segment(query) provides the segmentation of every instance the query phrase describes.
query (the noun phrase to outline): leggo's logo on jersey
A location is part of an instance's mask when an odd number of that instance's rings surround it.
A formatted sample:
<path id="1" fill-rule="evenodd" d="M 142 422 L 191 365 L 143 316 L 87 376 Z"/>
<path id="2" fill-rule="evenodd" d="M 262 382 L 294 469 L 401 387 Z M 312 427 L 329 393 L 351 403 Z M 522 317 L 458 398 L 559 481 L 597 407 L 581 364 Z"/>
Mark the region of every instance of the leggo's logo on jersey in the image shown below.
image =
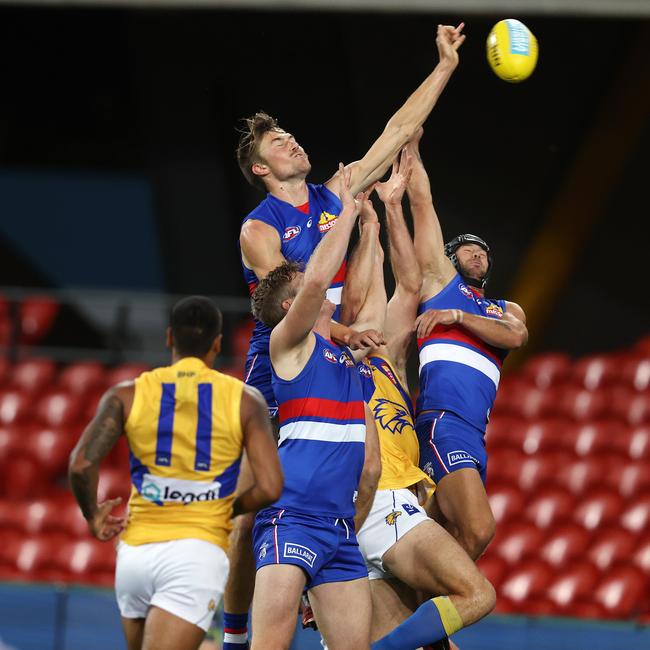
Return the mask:
<path id="1" fill-rule="evenodd" d="M 297 558 L 304 562 L 312 568 L 317 557 L 317 553 L 302 545 L 287 542 L 284 546 L 284 558 Z"/>
<path id="2" fill-rule="evenodd" d="M 354 366 L 355 365 L 353 360 L 346 352 L 342 352 L 339 358 L 339 363 L 344 364 L 345 364 L 345 366 L 349 368 Z"/>
<path id="3" fill-rule="evenodd" d="M 493 317 L 499 319 L 503 319 L 503 310 L 499 305 L 493 304 L 488 305 L 485 310 L 487 316 Z"/>
<path id="4" fill-rule="evenodd" d="M 293 226 L 290 226 L 286 228 L 283 234 L 283 241 L 287 242 L 291 240 L 297 236 L 301 233 L 301 228 L 298 224 Z"/>
<path id="5" fill-rule="evenodd" d="M 338 359 L 334 353 L 330 350 L 328 348 L 324 348 L 323 353 L 324 356 L 327 361 L 337 364 L 338 363 Z"/>
<path id="6" fill-rule="evenodd" d="M 338 216 L 327 212 L 323 211 L 320 216 L 318 224 L 319 231 L 322 233 L 329 231 L 331 229 L 338 218 Z"/>
<path id="7" fill-rule="evenodd" d="M 173 502 L 187 504 L 195 502 L 205 502 L 218 500 L 221 486 L 219 482 L 209 483 L 205 482 L 165 478 L 145 473 L 139 492 L 144 498 L 158 505 L 162 505 L 166 502 Z"/>
<path id="8" fill-rule="evenodd" d="M 458 288 L 459 290 L 463 295 L 469 299 L 474 299 L 475 296 L 469 287 L 463 283 L 459 283 Z"/>

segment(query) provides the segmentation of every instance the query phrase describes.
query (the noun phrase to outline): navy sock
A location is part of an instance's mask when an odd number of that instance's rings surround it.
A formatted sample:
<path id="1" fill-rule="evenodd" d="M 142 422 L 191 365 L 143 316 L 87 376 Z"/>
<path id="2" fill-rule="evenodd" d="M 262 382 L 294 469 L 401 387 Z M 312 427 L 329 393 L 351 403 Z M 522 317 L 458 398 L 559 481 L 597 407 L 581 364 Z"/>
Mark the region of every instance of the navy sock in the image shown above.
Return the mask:
<path id="1" fill-rule="evenodd" d="M 248 641 L 248 614 L 231 614 L 224 611 L 223 617 L 224 631 L 224 635 L 223 650 L 248 650 L 249 646 Z"/>

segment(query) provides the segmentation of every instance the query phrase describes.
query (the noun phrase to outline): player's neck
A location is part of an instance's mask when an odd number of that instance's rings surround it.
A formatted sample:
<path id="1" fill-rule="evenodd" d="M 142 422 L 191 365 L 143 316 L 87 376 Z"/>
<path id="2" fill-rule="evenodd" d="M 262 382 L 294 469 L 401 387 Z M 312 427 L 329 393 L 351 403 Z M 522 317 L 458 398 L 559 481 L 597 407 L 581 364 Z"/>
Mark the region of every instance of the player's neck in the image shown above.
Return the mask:
<path id="1" fill-rule="evenodd" d="M 305 204 L 309 199 L 309 194 L 306 181 L 304 177 L 301 178 L 285 179 L 281 181 L 273 179 L 269 179 L 267 187 L 269 193 L 277 198 L 290 204 L 295 207 Z"/>

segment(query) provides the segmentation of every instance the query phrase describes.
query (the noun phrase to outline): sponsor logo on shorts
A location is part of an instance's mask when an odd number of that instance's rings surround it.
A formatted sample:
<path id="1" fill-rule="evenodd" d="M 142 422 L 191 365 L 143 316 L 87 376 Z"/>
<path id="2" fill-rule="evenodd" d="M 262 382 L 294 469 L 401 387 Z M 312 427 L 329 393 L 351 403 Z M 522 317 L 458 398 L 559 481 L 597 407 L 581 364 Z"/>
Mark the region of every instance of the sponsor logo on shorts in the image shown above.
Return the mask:
<path id="1" fill-rule="evenodd" d="M 463 283 L 459 283 L 458 286 L 459 291 L 466 297 L 469 299 L 473 300 L 475 297 L 473 293 L 469 287 Z"/>
<path id="2" fill-rule="evenodd" d="M 307 547 L 297 544 L 286 542 L 284 546 L 284 558 L 297 558 L 303 561 L 312 568 L 317 557 L 317 554 Z"/>
<path id="3" fill-rule="evenodd" d="M 407 503 L 402 503 L 402 507 L 406 513 L 410 516 L 411 516 L 421 511 L 419 508 L 411 504 Z"/>
<path id="4" fill-rule="evenodd" d="M 485 310 L 487 316 L 493 317 L 498 319 L 502 319 L 503 315 L 503 311 L 501 307 L 495 304 L 489 304 Z"/>
<path id="5" fill-rule="evenodd" d="M 318 224 L 319 231 L 322 233 L 329 231 L 333 227 L 335 223 L 339 216 L 323 211 L 320 216 Z"/>
<path id="6" fill-rule="evenodd" d="M 145 474 L 139 493 L 146 499 L 161 506 L 166 502 L 174 502 L 188 504 L 195 502 L 207 502 L 219 499 L 221 483 L 217 482 L 212 483 L 179 479 L 174 479 Z"/>
<path id="7" fill-rule="evenodd" d="M 285 242 L 291 240 L 297 236 L 301 233 L 301 228 L 298 224 L 293 226 L 290 226 L 286 228 L 283 234 L 283 239 Z"/>
<path id="8" fill-rule="evenodd" d="M 478 460 L 465 451 L 461 450 L 455 450 L 447 453 L 448 464 L 451 465 L 468 462 L 472 462 L 477 465 L 479 464 Z"/>
<path id="9" fill-rule="evenodd" d="M 401 516 L 402 512 L 398 510 L 394 510 L 385 517 L 385 521 L 387 525 L 391 526 L 395 525 L 398 517 Z"/>
<path id="10" fill-rule="evenodd" d="M 323 354 L 326 360 L 332 363 L 338 363 L 338 359 L 334 353 L 330 350 L 328 348 L 324 348 L 323 350 Z"/>
<path id="11" fill-rule="evenodd" d="M 268 544 L 267 542 L 264 542 L 261 546 L 258 556 L 260 560 L 265 558 L 266 557 Z"/>
<path id="12" fill-rule="evenodd" d="M 349 368 L 354 366 L 355 365 L 353 360 L 345 351 L 343 352 L 342 352 L 339 358 L 339 363 L 344 364 L 345 364 L 345 366 Z"/>

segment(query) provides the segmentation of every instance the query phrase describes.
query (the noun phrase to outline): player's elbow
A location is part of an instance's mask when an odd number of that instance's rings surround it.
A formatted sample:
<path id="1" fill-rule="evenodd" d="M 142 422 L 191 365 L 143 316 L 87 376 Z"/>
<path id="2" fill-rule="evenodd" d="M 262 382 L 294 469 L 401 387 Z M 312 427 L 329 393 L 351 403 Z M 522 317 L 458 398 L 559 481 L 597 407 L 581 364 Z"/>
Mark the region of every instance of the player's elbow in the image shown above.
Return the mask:
<path id="1" fill-rule="evenodd" d="M 511 338 L 511 349 L 513 350 L 521 348 L 527 343 L 528 339 L 528 331 L 525 325 L 518 326 L 513 332 Z"/>
<path id="2" fill-rule="evenodd" d="M 380 454 L 374 452 L 367 455 L 364 465 L 362 475 L 362 481 L 367 489 L 371 491 L 375 491 L 380 480 L 382 468 Z"/>

